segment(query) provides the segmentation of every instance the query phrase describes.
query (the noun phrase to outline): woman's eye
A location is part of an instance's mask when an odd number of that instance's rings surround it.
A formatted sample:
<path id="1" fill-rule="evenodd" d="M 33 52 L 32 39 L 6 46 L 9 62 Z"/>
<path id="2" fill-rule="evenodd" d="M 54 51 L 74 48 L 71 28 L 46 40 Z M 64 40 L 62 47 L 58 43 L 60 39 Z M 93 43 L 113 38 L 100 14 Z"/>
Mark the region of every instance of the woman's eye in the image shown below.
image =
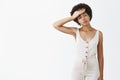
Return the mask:
<path id="1" fill-rule="evenodd" d="M 87 16 L 87 14 L 83 15 L 86 16 Z"/>

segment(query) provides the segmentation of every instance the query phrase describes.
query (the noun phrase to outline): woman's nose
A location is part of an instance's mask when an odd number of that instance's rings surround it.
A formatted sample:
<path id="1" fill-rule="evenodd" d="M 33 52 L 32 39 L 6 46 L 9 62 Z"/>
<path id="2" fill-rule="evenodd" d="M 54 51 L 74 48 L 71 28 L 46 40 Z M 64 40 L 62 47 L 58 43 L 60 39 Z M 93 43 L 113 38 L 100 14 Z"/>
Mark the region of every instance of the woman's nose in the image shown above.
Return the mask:
<path id="1" fill-rule="evenodd" d="M 85 20 L 85 17 L 83 15 L 82 20 Z"/>

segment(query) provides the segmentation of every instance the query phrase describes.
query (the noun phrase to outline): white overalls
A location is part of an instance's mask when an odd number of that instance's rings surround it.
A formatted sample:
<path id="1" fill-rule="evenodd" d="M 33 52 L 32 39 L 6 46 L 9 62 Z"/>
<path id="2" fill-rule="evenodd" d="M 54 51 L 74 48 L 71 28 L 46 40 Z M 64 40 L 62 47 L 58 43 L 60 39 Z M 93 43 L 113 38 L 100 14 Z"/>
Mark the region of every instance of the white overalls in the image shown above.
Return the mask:
<path id="1" fill-rule="evenodd" d="M 76 47 L 77 51 L 76 55 L 75 64 L 73 69 L 72 80 L 98 80 L 99 76 L 99 68 L 97 56 L 97 47 L 99 35 L 99 31 L 97 30 L 94 37 L 89 41 L 87 41 L 83 40 L 81 36 L 80 35 L 79 28 L 77 28 L 76 35 Z"/>

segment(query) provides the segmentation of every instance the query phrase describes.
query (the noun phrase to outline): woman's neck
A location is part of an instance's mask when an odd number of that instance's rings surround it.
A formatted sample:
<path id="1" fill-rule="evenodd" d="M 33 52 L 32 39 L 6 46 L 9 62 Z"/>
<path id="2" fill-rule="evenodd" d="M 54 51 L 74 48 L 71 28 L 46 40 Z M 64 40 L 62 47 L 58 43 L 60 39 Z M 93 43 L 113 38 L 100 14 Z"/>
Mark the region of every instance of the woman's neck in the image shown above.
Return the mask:
<path id="1" fill-rule="evenodd" d="M 81 30 L 86 32 L 89 31 L 93 30 L 93 29 L 90 24 L 88 25 L 82 25 Z"/>

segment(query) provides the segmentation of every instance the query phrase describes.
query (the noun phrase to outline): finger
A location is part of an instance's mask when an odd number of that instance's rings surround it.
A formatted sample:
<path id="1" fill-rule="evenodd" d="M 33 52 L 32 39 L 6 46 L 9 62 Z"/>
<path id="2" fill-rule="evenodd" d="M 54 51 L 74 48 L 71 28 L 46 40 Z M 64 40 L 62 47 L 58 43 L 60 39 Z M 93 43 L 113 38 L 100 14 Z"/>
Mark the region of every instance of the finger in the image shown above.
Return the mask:
<path id="1" fill-rule="evenodd" d="M 78 11 L 81 13 L 85 12 L 85 9 L 83 8 Z"/>

